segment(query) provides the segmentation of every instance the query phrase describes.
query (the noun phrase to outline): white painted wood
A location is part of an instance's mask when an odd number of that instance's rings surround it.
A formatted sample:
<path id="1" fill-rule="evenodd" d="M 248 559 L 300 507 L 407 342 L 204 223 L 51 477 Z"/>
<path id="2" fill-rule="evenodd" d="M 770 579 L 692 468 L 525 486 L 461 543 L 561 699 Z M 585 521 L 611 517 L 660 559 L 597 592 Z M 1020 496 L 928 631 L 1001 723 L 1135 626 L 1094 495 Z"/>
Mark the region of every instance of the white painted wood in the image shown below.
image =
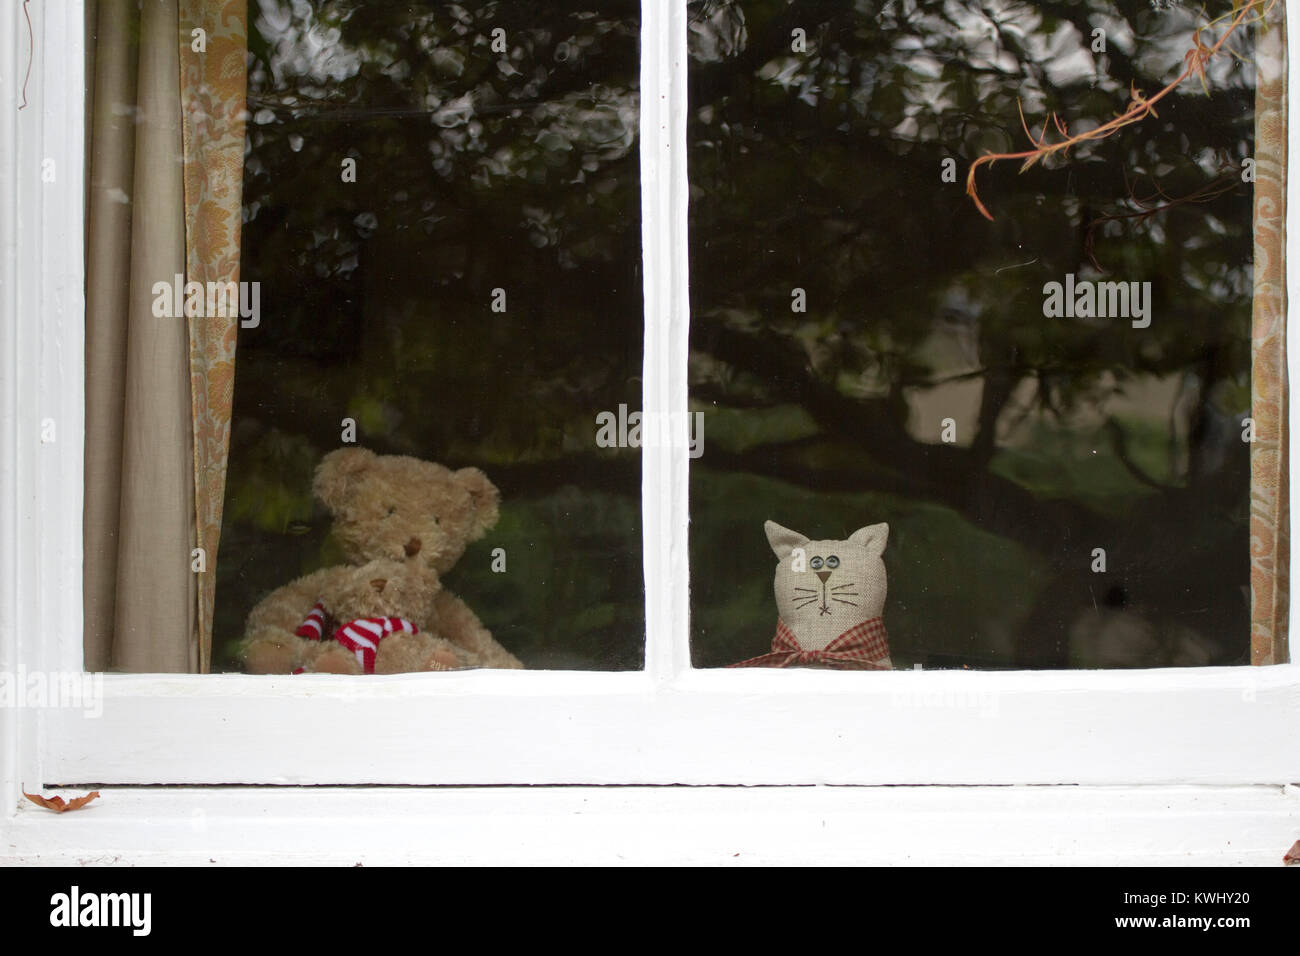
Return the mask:
<path id="1" fill-rule="evenodd" d="M 20 11 L 11 4 L 0 11 L 0 205 L 0 357 L 18 356 L 18 201 L 22 190 L 18 178 L 17 128 L 19 120 L 20 86 L 17 35 Z M 15 363 L 7 359 L 0 381 L 0 673 L 15 672 L 19 660 L 17 639 L 22 611 L 18 598 L 18 527 L 20 508 L 17 404 L 19 384 L 13 374 Z M 0 707 L 0 820 L 11 814 L 18 798 L 17 779 L 22 770 L 24 746 L 19 712 Z"/>
<path id="2" fill-rule="evenodd" d="M 630 783 L 749 784 L 1286 783 L 1300 780 L 1300 667 L 1283 665 L 1264 668 L 1212 668 L 1145 671 L 967 672 L 695 671 L 668 683 L 643 674 L 481 671 L 354 680 L 322 675 L 275 678 L 228 675 L 183 677 L 109 676 L 102 713 L 88 718 L 73 708 L 47 712 L 46 783 L 400 783 L 435 784 Z"/>
<path id="3" fill-rule="evenodd" d="M 40 235 L 41 239 L 40 300 L 27 315 L 40 315 L 41 329 L 38 394 L 33 396 L 34 438 L 40 451 L 35 481 L 43 500 L 30 525 L 34 535 L 51 538 L 35 567 L 39 602 L 29 639 L 42 651 L 44 666 L 60 674 L 83 671 L 81 575 L 85 413 L 84 366 L 85 342 L 85 232 L 84 225 L 86 166 L 85 123 L 85 36 L 83 3 L 41 4 L 43 58 L 39 62 L 42 125 L 40 159 L 56 161 L 57 180 L 41 187 Z M 56 442 L 40 445 L 40 425 L 48 417 L 57 422 Z M 70 638 L 59 642 L 45 641 L 46 627 Z M 39 162 L 33 180 L 41 181 Z"/>
<path id="4" fill-rule="evenodd" d="M 689 308 L 687 246 L 687 159 L 685 141 L 686 4 L 648 0 L 642 6 L 641 81 L 640 115 L 645 315 L 644 402 L 647 412 L 684 414 L 687 410 L 687 372 Z M 644 545 L 647 637 L 646 669 L 655 680 L 668 681 L 689 668 L 689 576 L 687 559 L 688 459 L 686 448 L 646 448 L 642 449 Z"/>
<path id="5" fill-rule="evenodd" d="M 45 672 L 80 671 L 82 456 L 84 428 L 83 366 L 84 36 L 81 2 L 29 5 L 32 43 L 21 4 L 7 4 L 0 16 L 0 73 L 5 187 L 12 191 L 0 212 L 5 255 L 0 304 L 5 340 L 4 390 L 0 405 L 2 429 L 0 596 L 0 669 L 12 674 L 20 667 Z M 40 775 L 39 714 L 19 711 L 5 715 L 5 795 L 12 796 L 13 776 Z M 42 441 L 46 421 L 54 425 L 53 442 Z M 42 177 L 45 162 L 53 162 L 53 182 Z"/>
<path id="6" fill-rule="evenodd" d="M 1207 865 L 1277 866 L 1300 830 L 1300 792 L 1293 788 L 780 788 L 475 788 L 108 790 L 86 809 L 58 817 L 27 804 L 0 839 L 0 864 L 187 865 L 314 864 L 416 865 L 853 864 L 932 865 L 936 864 Z"/>

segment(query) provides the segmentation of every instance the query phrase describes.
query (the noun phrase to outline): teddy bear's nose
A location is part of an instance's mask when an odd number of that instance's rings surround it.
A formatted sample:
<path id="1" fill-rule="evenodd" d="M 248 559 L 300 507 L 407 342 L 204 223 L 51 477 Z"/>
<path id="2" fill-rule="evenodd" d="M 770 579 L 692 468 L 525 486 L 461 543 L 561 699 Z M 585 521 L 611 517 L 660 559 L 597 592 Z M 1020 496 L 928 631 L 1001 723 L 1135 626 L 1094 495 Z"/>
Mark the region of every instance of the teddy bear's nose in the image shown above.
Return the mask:
<path id="1" fill-rule="evenodd" d="M 378 593 L 382 592 L 386 586 L 388 580 L 380 578 L 382 579 L 374 579 L 369 582 L 371 587 Z"/>
<path id="2" fill-rule="evenodd" d="M 819 579 L 824 583 L 826 582 L 831 575 L 831 571 L 826 571 L 817 571 L 816 574 Z"/>
<path id="3" fill-rule="evenodd" d="M 418 554 L 422 547 L 422 541 L 417 537 L 412 537 L 404 546 L 405 552 L 408 557 L 412 557 Z"/>

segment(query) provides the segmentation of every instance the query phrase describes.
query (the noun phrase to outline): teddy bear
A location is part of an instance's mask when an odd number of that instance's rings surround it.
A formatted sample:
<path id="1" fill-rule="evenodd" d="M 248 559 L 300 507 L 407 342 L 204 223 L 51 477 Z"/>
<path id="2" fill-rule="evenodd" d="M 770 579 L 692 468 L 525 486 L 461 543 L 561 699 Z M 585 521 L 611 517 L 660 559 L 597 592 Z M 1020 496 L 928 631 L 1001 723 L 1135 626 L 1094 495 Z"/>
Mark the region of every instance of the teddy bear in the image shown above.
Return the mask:
<path id="1" fill-rule="evenodd" d="M 315 571 L 273 591 L 250 611 L 240 655 L 248 672 L 262 674 L 321 672 L 340 674 L 397 673 L 482 667 L 522 669 L 522 663 L 499 644 L 465 603 L 441 586 L 441 576 L 457 563 L 469 542 L 482 538 L 498 519 L 499 491 L 478 468 L 449 469 L 439 464 L 403 455 L 380 455 L 360 447 L 347 447 L 326 454 L 316 469 L 312 492 L 334 518 L 332 532 L 349 562 Z"/>

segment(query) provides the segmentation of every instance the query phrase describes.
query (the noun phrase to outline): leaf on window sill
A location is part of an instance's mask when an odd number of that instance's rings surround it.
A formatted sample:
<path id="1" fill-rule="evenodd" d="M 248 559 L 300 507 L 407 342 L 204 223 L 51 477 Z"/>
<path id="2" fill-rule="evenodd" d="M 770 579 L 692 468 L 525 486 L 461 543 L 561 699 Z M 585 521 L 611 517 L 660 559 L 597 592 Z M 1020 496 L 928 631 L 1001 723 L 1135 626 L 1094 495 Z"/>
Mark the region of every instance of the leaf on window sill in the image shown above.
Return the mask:
<path id="1" fill-rule="evenodd" d="M 70 801 L 65 801 L 64 797 L 58 796 L 48 798 L 38 794 L 31 794 L 23 790 L 23 795 L 35 804 L 58 813 L 79 809 L 100 796 L 99 791 L 93 791 L 83 796 L 74 798 Z"/>

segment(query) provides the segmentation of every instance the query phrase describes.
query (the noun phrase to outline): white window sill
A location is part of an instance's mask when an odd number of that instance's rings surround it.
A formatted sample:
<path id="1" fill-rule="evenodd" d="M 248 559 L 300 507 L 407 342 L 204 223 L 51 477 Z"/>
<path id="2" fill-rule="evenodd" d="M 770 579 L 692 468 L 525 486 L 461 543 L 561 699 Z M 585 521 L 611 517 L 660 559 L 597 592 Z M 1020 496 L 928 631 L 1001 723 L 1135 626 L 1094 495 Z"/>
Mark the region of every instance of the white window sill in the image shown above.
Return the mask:
<path id="1" fill-rule="evenodd" d="M 1190 668 L 1144 671 L 971 672 L 694 671 L 660 683 L 645 673 L 487 671 L 375 678 L 117 675 L 105 676 L 102 714 L 69 708 L 18 711 L 45 734 L 40 759 L 13 770 L 14 779 L 70 786 L 90 781 L 119 785 L 568 785 L 572 784 L 805 785 L 1020 785 L 1279 785 L 1300 780 L 1300 740 L 1294 731 L 1300 707 L 1300 664 L 1268 667 Z M 328 734 L 304 734 L 302 727 L 329 727 Z"/>
<path id="2" fill-rule="evenodd" d="M 27 803 L 0 825 L 0 864 L 159 865 L 341 864 L 345 865 L 784 864 L 1185 865 L 1280 866 L 1283 855 L 1300 834 L 1300 786 L 1236 787 L 796 787 L 180 788 L 104 788 L 101 798 L 82 810 L 57 815 Z"/>

